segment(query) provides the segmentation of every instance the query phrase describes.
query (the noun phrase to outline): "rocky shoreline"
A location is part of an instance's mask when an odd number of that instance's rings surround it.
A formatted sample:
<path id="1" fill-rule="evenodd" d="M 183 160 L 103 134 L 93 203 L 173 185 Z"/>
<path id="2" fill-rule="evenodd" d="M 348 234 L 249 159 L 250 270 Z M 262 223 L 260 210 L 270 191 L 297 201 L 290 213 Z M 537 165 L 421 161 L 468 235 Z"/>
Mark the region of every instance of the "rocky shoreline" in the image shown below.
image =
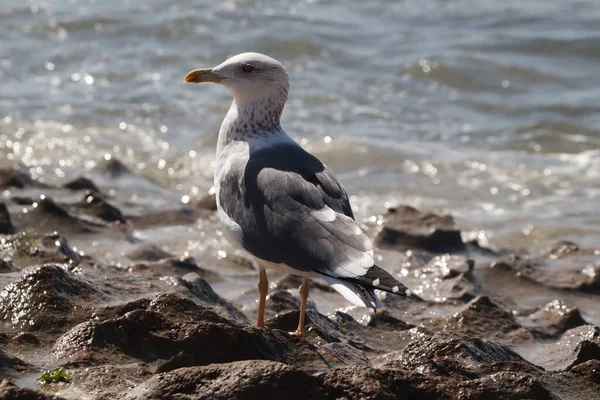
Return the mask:
<path id="1" fill-rule="evenodd" d="M 251 327 L 254 309 L 220 295 L 213 287 L 223 287 L 223 270 L 236 271 L 245 279 L 256 279 L 251 259 L 232 255 L 217 262 L 201 262 L 186 254 L 174 254 L 161 245 L 172 239 L 167 227 L 187 227 L 193 240 L 198 221 L 217 227 L 213 199 L 206 197 L 182 205 L 176 193 L 134 173 L 114 159 L 99 165 L 91 174 L 55 187 L 35 180 L 24 169 L 0 168 L 0 255 L 0 399 L 252 399 L 256 398 L 317 399 L 561 399 L 600 398 L 600 331 L 594 307 L 600 299 L 600 249 L 581 248 L 572 242 L 559 242 L 541 249 L 489 249 L 474 241 L 465 241 L 453 218 L 406 207 L 391 208 L 377 221 L 364 220 L 382 258 L 382 266 L 405 282 L 419 297 L 405 298 L 382 294 L 383 307 L 375 314 L 351 307 L 325 314 L 319 311 L 319 301 L 310 302 L 307 318 L 308 336 L 300 339 L 285 333 L 296 328 L 299 279 L 284 276 L 274 282 L 267 302 L 269 331 Z M 36 380 L 44 369 L 64 367 L 72 381 L 40 387 Z M 132 202 L 131 182 L 145 189 L 134 196 L 172 199 L 169 204 Z M 318 299 L 337 296 L 325 283 L 311 282 L 311 297 Z M 524 299 L 538 298 L 537 305 L 531 307 Z M 123 256 L 108 256 L 120 248 Z"/>

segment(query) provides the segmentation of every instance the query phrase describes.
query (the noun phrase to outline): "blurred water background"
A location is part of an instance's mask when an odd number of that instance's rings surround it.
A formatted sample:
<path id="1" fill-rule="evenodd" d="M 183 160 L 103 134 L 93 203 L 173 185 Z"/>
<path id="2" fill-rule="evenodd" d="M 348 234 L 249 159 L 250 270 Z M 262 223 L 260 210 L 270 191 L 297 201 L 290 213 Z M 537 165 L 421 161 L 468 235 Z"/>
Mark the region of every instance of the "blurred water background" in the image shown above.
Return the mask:
<path id="1" fill-rule="evenodd" d="M 216 85 L 182 85 L 182 78 L 191 69 L 217 65 L 229 56 L 246 51 L 263 52 L 281 61 L 289 70 L 293 86 L 283 119 L 284 129 L 336 171 L 350 193 L 359 218 L 383 213 L 387 205 L 405 204 L 454 214 L 465 233 L 493 246 L 536 247 L 560 238 L 588 245 L 600 243 L 600 9 L 596 0 L 550 1 L 433 0 L 413 1 L 266 1 L 245 0 L 231 1 L 3 0 L 0 4 L 0 163 L 20 163 L 42 182 L 58 183 L 85 173 L 105 157 L 116 157 L 134 170 L 175 189 L 184 201 L 207 193 L 211 185 L 216 134 L 231 100 L 227 91 Z"/>

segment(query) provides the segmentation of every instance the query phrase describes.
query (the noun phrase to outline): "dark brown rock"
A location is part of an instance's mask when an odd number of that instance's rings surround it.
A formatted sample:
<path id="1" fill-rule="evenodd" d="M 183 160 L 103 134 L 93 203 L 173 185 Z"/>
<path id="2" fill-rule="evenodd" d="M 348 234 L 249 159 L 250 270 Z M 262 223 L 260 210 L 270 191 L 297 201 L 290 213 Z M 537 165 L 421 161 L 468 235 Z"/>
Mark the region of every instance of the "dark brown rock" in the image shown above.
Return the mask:
<path id="1" fill-rule="evenodd" d="M 313 399 L 315 400 L 327 400 L 318 378 L 287 365 L 275 362 L 255 360 L 257 361 L 243 361 L 226 364 L 215 364 L 201 367 L 185 368 L 157 375 L 142 384 L 125 396 L 123 400 L 176 400 L 200 400 L 204 399 L 217 400 L 251 400 L 263 398 L 295 400 Z"/>
<path id="2" fill-rule="evenodd" d="M 216 294 L 208 282 L 202 278 L 196 273 L 189 273 L 177 279 L 178 283 L 189 290 L 190 293 L 203 302 L 217 308 L 227 315 L 228 319 L 236 323 L 243 324 L 247 324 L 248 320 L 246 316 L 233 305 Z"/>
<path id="3" fill-rule="evenodd" d="M 518 317 L 518 321 L 525 327 L 529 329 L 535 336 L 543 339 L 554 338 L 559 336 L 569 329 L 587 324 L 576 307 L 567 305 L 564 301 L 554 300 L 530 314 Z"/>
<path id="4" fill-rule="evenodd" d="M 117 222 L 125 224 L 127 222 L 121 211 L 116 207 L 108 202 L 99 192 L 90 191 L 88 190 L 83 196 L 81 200 L 77 203 L 65 206 L 74 213 L 80 215 L 84 215 L 88 217 L 92 217 L 107 222 Z"/>
<path id="5" fill-rule="evenodd" d="M 126 255 L 128 259 L 139 261 L 157 261 L 165 259 L 173 256 L 172 254 L 164 250 L 157 245 L 149 244 L 144 245 L 140 246 L 133 251 Z"/>
<path id="6" fill-rule="evenodd" d="M 600 328 L 590 325 L 585 325 L 565 331 L 560 340 L 548 346 L 543 353 L 539 354 L 534 360 L 536 364 L 540 365 L 549 370 L 568 370 L 578 365 L 590 360 L 600 360 Z"/>
<path id="7" fill-rule="evenodd" d="M 12 234 L 16 232 L 15 228 L 11 221 L 10 215 L 6 206 L 3 202 L 0 202 L 0 234 Z"/>
<path id="8" fill-rule="evenodd" d="M 317 354 L 309 348 L 307 343 L 280 331 L 238 327 L 220 323 L 207 322 L 208 318 L 198 323 L 181 323 L 173 321 L 162 313 L 149 310 L 133 310 L 119 318 L 99 322 L 89 321 L 78 325 L 58 340 L 54 347 L 53 352 L 62 364 L 88 365 L 101 363 L 120 364 L 135 362 L 158 362 L 158 370 L 163 372 L 177 368 L 252 359 L 266 359 L 297 364 L 311 360 L 324 367 Z M 202 319 L 211 313 L 207 310 L 202 310 Z M 209 318 L 218 319 L 218 315 L 214 314 Z"/>
<path id="9" fill-rule="evenodd" d="M 596 359 L 592 359 L 584 362 L 575 366 L 571 368 L 569 372 L 576 375 L 583 377 L 595 383 L 600 385 L 600 360 Z"/>
<path id="10" fill-rule="evenodd" d="M 450 299 L 455 299 L 464 301 L 468 301 L 474 298 L 479 286 L 472 273 L 474 266 L 474 261 L 461 255 L 453 255 L 447 254 L 434 257 L 424 266 L 413 268 L 402 272 L 404 276 L 402 278 L 403 282 L 409 286 L 415 294 L 426 300 L 437 302 L 444 302 Z"/>
<path id="11" fill-rule="evenodd" d="M 408 206 L 401 206 L 396 208 L 391 208 L 384 216 L 383 227 L 376 237 L 375 242 L 378 246 L 399 249 L 420 249 L 432 253 L 463 253 L 468 250 L 462 239 L 460 231 L 454 228 L 454 219 L 449 215 L 440 215 L 421 211 Z"/>
<path id="12" fill-rule="evenodd" d="M 0 258 L 0 273 L 5 273 L 17 271 L 17 270 L 12 264 L 10 260 L 1 260 Z"/>
<path id="13" fill-rule="evenodd" d="M 93 181 L 84 177 L 80 177 L 75 179 L 64 184 L 65 188 L 73 190 L 87 190 L 92 192 L 99 193 L 100 191 Z"/>
<path id="14" fill-rule="evenodd" d="M 0 168 L 0 189 L 14 188 L 39 187 L 43 188 L 48 186 L 38 181 L 34 180 L 28 172 L 24 172 L 19 168 Z"/>
<path id="15" fill-rule="evenodd" d="M 65 325 L 73 318 L 79 320 L 86 317 L 83 315 L 74 315 L 81 313 L 82 309 L 75 309 L 76 305 L 85 299 L 89 300 L 93 297 L 99 295 L 95 288 L 80 278 L 67 271 L 67 265 L 47 265 L 25 271 L 17 281 L 5 287 L 0 294 L 0 322 L 17 329 L 54 331 L 64 329 Z"/>
<path id="16" fill-rule="evenodd" d="M 464 368 L 469 368 L 483 364 L 487 364 L 503 362 L 526 362 L 523 358 L 513 351 L 506 347 L 491 341 L 450 333 L 438 333 L 431 336 L 420 337 L 412 341 L 406 348 L 401 351 L 400 355 L 396 360 L 388 362 L 383 366 L 404 368 L 412 370 L 423 364 L 432 362 L 437 364 L 446 365 L 457 364 Z"/>
<path id="17" fill-rule="evenodd" d="M 513 255 L 491 264 L 490 267 L 512 271 L 520 278 L 528 279 L 546 286 L 560 289 L 581 290 L 600 294 L 600 249 L 581 249 L 576 244 L 569 242 L 560 242 L 545 249 L 538 256 L 519 256 Z"/>
<path id="18" fill-rule="evenodd" d="M 464 309 L 449 317 L 436 318 L 425 321 L 423 325 L 432 331 L 440 331 L 458 333 L 489 339 L 515 343 L 533 341 L 533 336 L 529 331 L 520 325 L 513 314 L 494 302 L 488 296 L 481 296 L 468 303 Z"/>

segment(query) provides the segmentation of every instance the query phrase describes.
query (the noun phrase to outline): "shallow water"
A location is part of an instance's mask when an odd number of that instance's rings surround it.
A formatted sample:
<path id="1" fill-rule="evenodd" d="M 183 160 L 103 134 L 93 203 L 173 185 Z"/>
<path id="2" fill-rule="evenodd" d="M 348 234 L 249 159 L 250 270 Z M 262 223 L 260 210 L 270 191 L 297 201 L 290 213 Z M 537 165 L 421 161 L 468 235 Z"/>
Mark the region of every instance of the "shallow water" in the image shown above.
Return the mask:
<path id="1" fill-rule="evenodd" d="M 121 195 L 130 196 L 129 203 L 178 201 L 201 196 L 210 189 L 216 132 L 231 100 L 227 92 L 217 85 L 182 85 L 183 75 L 193 68 L 216 65 L 229 56 L 243 51 L 262 51 L 282 61 L 291 73 L 292 89 L 282 123 L 287 132 L 319 156 L 343 179 L 360 217 L 382 213 L 387 205 L 403 204 L 452 213 L 466 233 L 492 246 L 533 247 L 558 239 L 570 239 L 585 245 L 600 243 L 600 78 L 600 10 L 595 1 L 546 2 L 442 1 L 237 1 L 184 3 L 170 0 L 134 1 L 3 1 L 0 5 L 0 160 L 27 166 L 34 177 L 54 184 L 90 171 L 104 157 L 117 157 L 132 169 L 177 190 L 176 194 L 139 195 L 149 193 L 139 179 L 120 185 Z M 189 228 L 183 228 L 173 235 L 173 249 L 216 255 L 221 244 L 181 243 Z"/>

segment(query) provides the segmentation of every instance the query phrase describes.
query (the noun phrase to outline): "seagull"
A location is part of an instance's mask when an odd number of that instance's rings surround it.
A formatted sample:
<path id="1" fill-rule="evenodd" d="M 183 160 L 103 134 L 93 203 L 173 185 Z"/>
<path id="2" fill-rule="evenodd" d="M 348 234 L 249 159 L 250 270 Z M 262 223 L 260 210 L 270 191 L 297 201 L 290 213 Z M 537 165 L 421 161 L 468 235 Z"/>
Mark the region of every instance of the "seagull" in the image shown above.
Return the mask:
<path id="1" fill-rule="evenodd" d="M 342 185 L 332 171 L 316 157 L 305 150 L 282 129 L 280 119 L 287 100 L 290 85 L 287 71 L 279 61 L 262 54 L 249 52 L 235 55 L 214 68 L 195 69 L 185 76 L 184 83 L 212 82 L 224 86 L 233 95 L 233 101 L 222 123 L 218 137 L 214 181 L 218 214 L 228 238 L 256 257 L 259 268 L 257 327 L 267 328 L 264 321 L 265 303 L 268 291 L 267 268 L 303 277 L 299 290 L 301 301 L 298 329 L 292 335 L 304 336 L 305 311 L 309 292 L 309 278 L 322 278 L 354 305 L 375 309 L 382 304 L 373 289 L 407 296 L 411 294 L 407 287 L 374 263 L 372 244 L 355 220 L 348 196 Z"/>

